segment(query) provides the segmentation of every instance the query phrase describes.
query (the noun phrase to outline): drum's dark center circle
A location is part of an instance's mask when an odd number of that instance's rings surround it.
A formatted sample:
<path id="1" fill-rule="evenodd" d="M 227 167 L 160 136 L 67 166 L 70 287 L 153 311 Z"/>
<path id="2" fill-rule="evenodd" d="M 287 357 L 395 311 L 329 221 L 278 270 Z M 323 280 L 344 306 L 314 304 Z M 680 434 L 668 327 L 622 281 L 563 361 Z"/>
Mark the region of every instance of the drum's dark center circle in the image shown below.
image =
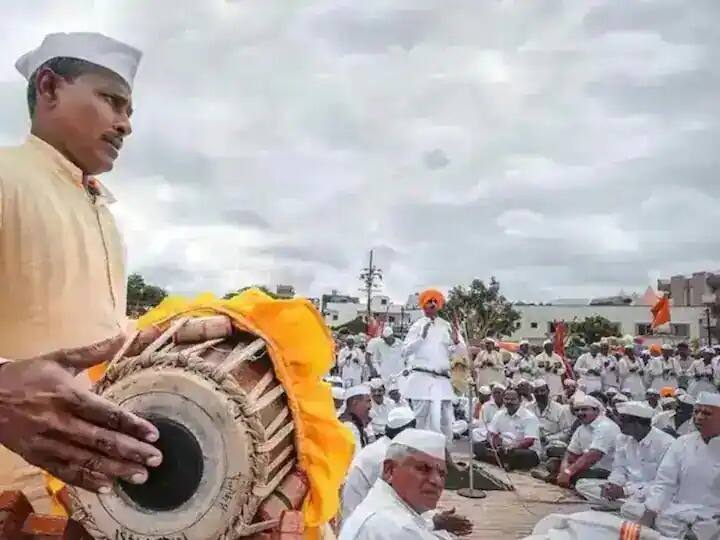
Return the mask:
<path id="1" fill-rule="evenodd" d="M 121 481 L 120 486 L 130 499 L 144 509 L 155 511 L 169 511 L 179 507 L 191 498 L 199 486 L 203 472 L 203 458 L 201 448 L 193 434 L 185 427 L 167 418 L 147 417 L 158 429 L 160 436 L 155 446 L 164 454 L 162 464 L 157 468 L 148 467 L 149 478 L 144 484 L 136 485 Z"/>

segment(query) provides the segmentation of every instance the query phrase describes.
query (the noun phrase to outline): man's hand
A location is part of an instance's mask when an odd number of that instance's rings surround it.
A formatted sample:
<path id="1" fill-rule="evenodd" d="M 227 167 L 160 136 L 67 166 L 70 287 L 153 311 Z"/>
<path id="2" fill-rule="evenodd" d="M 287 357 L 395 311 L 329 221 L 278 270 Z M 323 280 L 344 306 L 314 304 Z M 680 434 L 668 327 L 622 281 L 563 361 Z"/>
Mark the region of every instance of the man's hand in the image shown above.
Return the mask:
<path id="1" fill-rule="evenodd" d="M 435 530 L 444 530 L 458 536 L 466 536 L 472 533 L 473 527 L 472 523 L 465 516 L 457 515 L 454 507 L 451 510 L 440 512 L 433 516 L 433 522 Z"/>
<path id="2" fill-rule="evenodd" d="M 569 488 L 571 485 L 571 476 L 567 470 L 561 470 L 558 474 L 557 478 L 557 482 L 558 486 L 565 488 Z"/>
<path id="3" fill-rule="evenodd" d="M 601 491 L 601 496 L 611 501 L 619 499 L 625 498 L 624 489 L 620 486 L 616 484 L 612 483 L 607 483 L 602 486 Z"/>
<path id="4" fill-rule="evenodd" d="M 422 338 L 424 339 L 427 337 L 429 329 L 432 324 L 432 321 L 430 321 L 425 324 L 425 325 L 422 332 Z"/>
<path id="5" fill-rule="evenodd" d="M 146 466 L 158 466 L 162 460 L 160 452 L 148 442 L 156 441 L 159 434 L 153 425 L 83 388 L 73 375 L 75 369 L 94 365 L 110 358 L 122 344 L 123 338 L 117 337 L 83 348 L 59 351 L 31 359 L 14 361 L 0 366 L 0 442 L 30 463 L 43 469 L 65 482 L 93 491 L 108 492 L 117 477 L 139 485 L 147 479 Z"/>

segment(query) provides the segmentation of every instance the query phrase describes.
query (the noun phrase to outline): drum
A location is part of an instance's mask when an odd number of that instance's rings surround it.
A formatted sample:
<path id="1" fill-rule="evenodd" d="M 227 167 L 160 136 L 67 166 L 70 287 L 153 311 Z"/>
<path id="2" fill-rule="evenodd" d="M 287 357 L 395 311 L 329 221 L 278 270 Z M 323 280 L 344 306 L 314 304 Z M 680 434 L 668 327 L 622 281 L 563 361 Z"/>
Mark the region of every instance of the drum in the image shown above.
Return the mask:
<path id="1" fill-rule="evenodd" d="M 71 488 L 68 494 L 72 517 L 97 539 L 127 540 L 172 539 L 194 540 L 235 539 L 274 527 L 284 510 L 301 508 L 307 489 L 304 474 L 297 470 L 292 418 L 282 386 L 276 378 L 265 342 L 259 337 L 239 330 L 226 315 L 196 318 L 177 318 L 161 329 L 155 328 L 135 335 L 127 341 L 96 386 L 99 394 L 152 422 L 160 432 L 158 446 L 163 454 L 163 464 L 151 470 L 148 482 L 139 486 L 120 482 L 106 495 Z"/>

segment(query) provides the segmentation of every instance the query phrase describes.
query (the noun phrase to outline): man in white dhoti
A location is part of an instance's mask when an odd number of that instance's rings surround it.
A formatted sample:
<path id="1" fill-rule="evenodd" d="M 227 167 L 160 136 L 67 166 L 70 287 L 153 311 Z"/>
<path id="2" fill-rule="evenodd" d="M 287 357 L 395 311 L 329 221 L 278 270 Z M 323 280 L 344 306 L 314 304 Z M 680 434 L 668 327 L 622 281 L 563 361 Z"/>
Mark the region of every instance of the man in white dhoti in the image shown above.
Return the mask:
<path id="1" fill-rule="evenodd" d="M 704 347 L 701 352 L 701 358 L 693 361 L 686 373 L 689 380 L 688 394 L 694 397 L 698 396 L 700 392 L 706 391 L 712 393 L 719 392 L 715 383 L 715 375 L 712 363 L 714 355 L 714 350 L 708 347 Z"/>
<path id="2" fill-rule="evenodd" d="M 630 392 L 633 400 L 642 400 L 645 394 L 644 373 L 644 366 L 641 360 L 635 356 L 633 344 L 629 344 L 624 346 L 624 355 L 618 362 L 618 373 L 619 383 L 621 388 L 627 388 Z"/>
<path id="3" fill-rule="evenodd" d="M 661 533 L 676 538 L 691 530 L 697 540 L 711 540 L 720 537 L 720 447 L 720 394 L 703 393 L 699 395 L 695 406 L 694 419 L 697 431 L 677 439 L 667 452 L 660 466 L 645 503 L 646 510 L 640 521 L 644 525 L 652 526 Z"/>
<path id="4" fill-rule="evenodd" d="M 474 360 L 473 366 L 475 373 L 475 378 L 477 387 L 499 383 L 504 384 L 506 379 L 505 374 L 505 367 L 499 350 L 498 350 L 494 339 L 488 337 L 484 341 L 485 348 L 478 352 Z"/>
<path id="5" fill-rule="evenodd" d="M 402 356 L 402 343 L 395 338 L 393 330 L 391 326 L 386 326 L 383 330 L 382 337 L 372 338 L 368 343 L 366 351 L 369 357 L 371 364 L 378 375 L 387 385 L 394 381 L 400 372 L 405 369 L 405 361 Z"/>
<path id="6" fill-rule="evenodd" d="M 608 510 L 619 510 L 625 507 L 631 518 L 635 519 L 644 513 L 644 502 L 647 496 L 649 487 L 666 452 L 674 441 L 673 437 L 651 426 L 651 420 L 655 411 L 643 402 L 626 402 L 618 404 L 619 423 L 621 432 L 616 443 L 616 449 L 611 473 L 607 480 L 581 479 L 576 484 L 576 490 L 596 508 Z"/>
<path id="7" fill-rule="evenodd" d="M 677 407 L 674 409 L 663 411 L 655 415 L 652 421 L 653 426 L 671 435 L 676 438 L 690 433 L 696 430 L 693 420 L 693 410 L 695 401 L 689 394 L 684 394 L 676 397 Z"/>
<path id="8" fill-rule="evenodd" d="M 452 538 L 444 531 L 433 530 L 432 525 L 421 515 L 435 508 L 442 493 L 447 472 L 445 459 L 446 439 L 442 434 L 426 430 L 406 429 L 393 439 L 387 450 L 382 469 L 382 475 L 375 483 L 365 498 L 344 523 L 340 532 L 339 540 L 435 540 L 439 538 Z M 472 524 L 464 519 L 463 526 L 454 532 L 462 535 L 471 533 Z"/>
<path id="9" fill-rule="evenodd" d="M 346 520 L 365 497 L 376 481 L 380 476 L 387 449 L 395 437 L 407 428 L 416 428 L 415 415 L 409 407 L 398 407 L 390 411 L 388 416 L 385 434 L 373 443 L 369 444 L 356 454 L 350 466 L 342 491 L 342 519 Z"/>
<path id="10" fill-rule="evenodd" d="M 349 337 L 346 341 L 344 347 L 339 351 L 337 359 L 337 364 L 344 386 L 347 388 L 361 384 L 363 371 L 364 360 L 361 350 L 355 346 L 355 342 L 353 338 Z"/>
<path id="11" fill-rule="evenodd" d="M 539 376 L 543 378 L 547 383 L 550 392 L 550 396 L 557 396 L 563 393 L 562 378 L 565 372 L 565 367 L 561 357 L 553 351 L 553 342 L 547 339 L 543 344 L 543 351 L 535 357 L 535 362 L 539 372 Z"/>
<path id="12" fill-rule="evenodd" d="M 359 385 L 354 387 L 348 388 L 345 394 L 345 410 L 340 414 L 339 418 L 351 432 L 355 441 L 355 448 L 354 455 L 357 455 L 370 441 L 366 429 L 370 422 L 370 418 L 369 414 L 371 406 L 370 388 L 366 385 Z"/>
<path id="13" fill-rule="evenodd" d="M 372 402 L 370 412 L 370 426 L 375 437 L 381 437 L 385 432 L 385 426 L 387 423 L 388 415 L 392 409 L 396 407 L 396 403 L 385 395 L 385 389 L 383 379 L 375 378 L 370 381 L 370 385 Z"/>
<path id="14" fill-rule="evenodd" d="M 473 442 L 473 453 L 477 459 L 493 464 L 501 464 L 507 470 L 519 469 L 528 470 L 539 464 L 540 440 L 539 422 L 536 416 L 520 405 L 520 399 L 516 390 L 508 389 L 504 396 L 504 408 L 496 414 L 488 427 L 488 440 L 481 442 Z"/>
<path id="15" fill-rule="evenodd" d="M 438 311 L 444 306 L 445 297 L 437 290 L 430 289 L 420 293 L 419 303 L 425 315 L 412 325 L 404 341 L 403 354 L 409 358 L 410 373 L 407 380 L 404 396 L 411 400 L 419 428 L 444 433 L 450 445 L 453 439 L 452 428 L 453 417 L 452 402 L 455 395 L 450 380 L 450 357 L 465 347 L 457 329 L 438 316 Z"/>
<path id="16" fill-rule="evenodd" d="M 575 364 L 574 369 L 579 377 L 579 384 L 585 393 L 590 393 L 594 391 L 598 391 L 602 389 L 602 381 L 601 376 L 604 363 L 604 359 L 600 354 L 599 344 L 594 343 L 590 345 L 590 351 L 581 355 L 577 360 Z"/>
<path id="17" fill-rule="evenodd" d="M 613 461 L 617 436 L 621 433 L 619 427 L 603 414 L 603 405 L 596 399 L 588 394 L 575 398 L 574 403 L 575 414 L 582 424 L 574 433 L 571 440 L 562 463 L 557 479 L 558 486 L 569 487 L 582 478 L 594 478 L 605 479 L 609 476 Z"/>

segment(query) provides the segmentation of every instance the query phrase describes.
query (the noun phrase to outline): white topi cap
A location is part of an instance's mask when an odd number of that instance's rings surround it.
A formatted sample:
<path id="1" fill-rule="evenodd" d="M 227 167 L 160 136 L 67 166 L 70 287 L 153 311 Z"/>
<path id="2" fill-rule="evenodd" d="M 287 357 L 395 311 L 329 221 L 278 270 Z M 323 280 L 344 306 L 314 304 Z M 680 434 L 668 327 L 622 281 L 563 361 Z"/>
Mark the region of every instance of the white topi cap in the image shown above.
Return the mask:
<path id="1" fill-rule="evenodd" d="M 393 336 L 393 331 L 392 327 L 388 326 L 385 326 L 382 332 L 382 337 L 388 337 Z"/>
<path id="2" fill-rule="evenodd" d="M 584 393 L 581 397 L 574 397 L 573 404 L 575 408 L 585 407 L 594 408 L 600 410 L 604 408 L 601 402 L 592 396 Z"/>
<path id="3" fill-rule="evenodd" d="M 507 390 L 506 386 L 500 383 L 496 383 L 492 388 L 493 391 L 497 389 L 503 391 L 503 392 Z"/>
<path id="4" fill-rule="evenodd" d="M 415 419 L 415 416 L 412 410 L 408 407 L 402 406 L 404 407 L 397 407 L 388 414 L 386 426 L 390 428 L 395 429 L 406 425 Z"/>
<path id="5" fill-rule="evenodd" d="M 370 394 L 370 390 L 368 386 L 363 384 L 348 388 L 345 393 L 345 399 L 347 400 L 353 397 L 366 395 L 369 396 Z"/>
<path id="6" fill-rule="evenodd" d="M 543 347 L 547 345 L 553 345 L 553 341 L 549 339 L 548 339 L 543 342 Z"/>
<path id="7" fill-rule="evenodd" d="M 628 401 L 617 405 L 617 410 L 619 414 L 633 416 L 640 418 L 652 419 L 656 413 L 654 409 L 645 403 L 636 401 Z"/>
<path id="8" fill-rule="evenodd" d="M 343 388 L 337 387 L 332 387 L 331 392 L 332 390 L 332 396 L 334 400 L 344 400 L 345 398 L 345 391 Z"/>
<path id="9" fill-rule="evenodd" d="M 533 381 L 533 387 L 537 389 L 542 387 L 547 386 L 547 382 L 543 379 L 539 378 Z"/>
<path id="10" fill-rule="evenodd" d="M 646 391 L 646 395 L 650 394 L 651 395 L 660 395 L 660 393 L 657 389 L 653 388 L 648 388 Z"/>
<path id="11" fill-rule="evenodd" d="M 444 434 L 433 431 L 410 428 L 403 431 L 392 440 L 391 447 L 395 444 L 403 445 L 414 449 L 424 453 L 430 456 L 444 461 L 446 457 L 446 448 L 447 440 Z"/>
<path id="12" fill-rule="evenodd" d="M 611 386 L 606 390 L 606 394 L 610 395 L 611 394 L 616 394 L 618 393 L 618 389 L 614 387 Z"/>
<path id="13" fill-rule="evenodd" d="M 50 59 L 61 57 L 69 57 L 87 61 L 112 71 L 126 81 L 132 89 L 134 79 L 142 54 L 138 49 L 98 33 L 78 32 L 76 33 L 56 33 L 48 34 L 43 40 L 39 47 L 26 53 L 19 58 L 15 65 L 16 69 L 28 80 L 39 67 Z"/>
<path id="14" fill-rule="evenodd" d="M 486 395 L 486 396 L 491 394 L 491 390 L 489 386 L 487 385 L 483 385 L 478 388 L 478 393 L 482 395 Z"/>
<path id="15" fill-rule="evenodd" d="M 384 386 L 384 382 L 383 379 L 379 378 L 372 378 L 369 383 L 372 390 L 380 389 Z"/>
<path id="16" fill-rule="evenodd" d="M 525 339 L 524 339 L 519 342 L 519 346 L 528 345 L 529 345 L 529 341 Z"/>
<path id="17" fill-rule="evenodd" d="M 576 388 L 577 384 L 577 380 L 576 382 L 575 380 L 570 378 L 566 378 L 563 382 L 563 385 L 567 387 L 575 386 Z"/>
<path id="18" fill-rule="evenodd" d="M 662 350 L 667 350 L 672 351 L 674 348 L 671 344 L 667 343 L 663 343 L 661 347 Z"/>
<path id="19" fill-rule="evenodd" d="M 625 395 L 621 393 L 617 393 L 613 396 L 612 400 L 616 403 L 621 402 L 629 402 L 629 398 Z"/>
<path id="20" fill-rule="evenodd" d="M 695 399 L 690 395 L 688 394 L 682 394 L 677 396 L 676 397 L 677 401 L 686 405 L 695 405 L 696 403 Z"/>
<path id="21" fill-rule="evenodd" d="M 707 406 L 720 407 L 720 394 L 713 392 L 704 392 L 699 393 L 698 397 L 695 404 L 698 405 L 703 405 Z"/>

